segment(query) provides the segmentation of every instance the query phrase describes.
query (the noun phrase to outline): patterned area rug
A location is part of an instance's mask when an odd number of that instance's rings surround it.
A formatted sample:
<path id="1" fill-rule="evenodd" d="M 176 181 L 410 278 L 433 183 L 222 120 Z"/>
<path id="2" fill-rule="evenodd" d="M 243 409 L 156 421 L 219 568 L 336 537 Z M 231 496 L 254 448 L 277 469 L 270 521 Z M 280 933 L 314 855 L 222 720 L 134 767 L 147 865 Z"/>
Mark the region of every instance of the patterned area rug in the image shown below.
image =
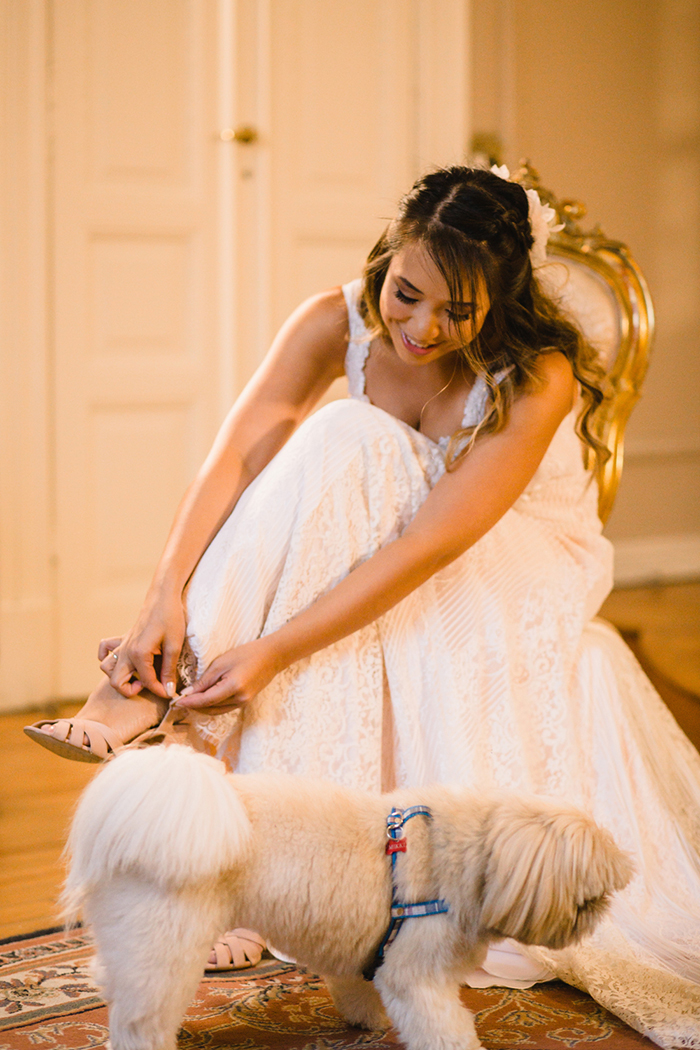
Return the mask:
<path id="1" fill-rule="evenodd" d="M 181 1050 L 232 1047 L 248 1050 L 376 1050 L 401 1046 L 394 1030 L 372 1034 L 347 1025 L 335 1011 L 323 982 L 317 976 L 270 958 L 254 970 L 204 978 L 184 1020 L 179 1043 Z M 78 930 L 68 933 L 53 930 L 0 944 L 0 1050 L 86 1050 L 103 1046 L 108 1038 L 107 1011 L 90 975 L 91 942 L 88 933 Z M 487 1050 L 518 1048 L 550 1050 L 578 1047 L 605 1050 L 650 1050 L 655 1046 L 594 1003 L 589 997 L 557 981 L 524 991 L 503 989 L 463 990 L 463 1002 L 475 1013 L 478 1033 Z"/>

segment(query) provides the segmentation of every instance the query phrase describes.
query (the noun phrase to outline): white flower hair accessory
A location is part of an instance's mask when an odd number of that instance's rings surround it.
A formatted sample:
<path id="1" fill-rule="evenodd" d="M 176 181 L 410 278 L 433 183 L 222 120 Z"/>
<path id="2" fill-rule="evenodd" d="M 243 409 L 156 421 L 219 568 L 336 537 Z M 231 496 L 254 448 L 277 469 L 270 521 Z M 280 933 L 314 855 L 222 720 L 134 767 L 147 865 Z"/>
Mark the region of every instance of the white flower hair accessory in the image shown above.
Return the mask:
<path id="1" fill-rule="evenodd" d="M 542 203 L 535 189 L 526 189 L 528 199 L 529 219 L 534 243 L 529 252 L 533 269 L 542 265 L 546 262 L 546 247 L 550 234 L 560 231 L 564 228 L 564 224 L 556 224 L 557 213 L 551 206 Z M 511 181 L 509 168 L 505 165 L 493 165 L 490 170 L 495 175 L 507 181 Z"/>

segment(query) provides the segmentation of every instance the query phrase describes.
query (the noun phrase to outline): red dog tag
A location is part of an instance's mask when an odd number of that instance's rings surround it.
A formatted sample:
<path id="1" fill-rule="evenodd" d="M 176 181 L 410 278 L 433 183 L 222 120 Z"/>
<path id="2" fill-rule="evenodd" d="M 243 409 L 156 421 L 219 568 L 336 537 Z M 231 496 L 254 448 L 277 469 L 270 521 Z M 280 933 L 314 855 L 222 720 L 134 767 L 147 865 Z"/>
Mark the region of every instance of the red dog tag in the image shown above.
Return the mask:
<path id="1" fill-rule="evenodd" d="M 388 840 L 386 847 L 386 854 L 389 855 L 399 852 L 406 852 L 407 846 L 407 840 L 404 838 L 396 840 Z"/>

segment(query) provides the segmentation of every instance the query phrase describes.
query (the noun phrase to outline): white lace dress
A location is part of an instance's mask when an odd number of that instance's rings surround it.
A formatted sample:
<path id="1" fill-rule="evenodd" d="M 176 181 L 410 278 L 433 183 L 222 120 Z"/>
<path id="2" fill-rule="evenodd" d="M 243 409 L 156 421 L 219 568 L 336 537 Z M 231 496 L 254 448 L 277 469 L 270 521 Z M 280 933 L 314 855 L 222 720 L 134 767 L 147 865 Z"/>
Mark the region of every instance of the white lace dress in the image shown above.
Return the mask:
<path id="1" fill-rule="evenodd" d="M 527 490 L 481 540 L 374 623 L 283 671 L 245 710 L 198 721 L 197 729 L 237 771 L 284 770 L 374 791 L 439 782 L 546 794 L 579 804 L 613 832 L 619 844 L 634 853 L 639 874 L 614 904 L 612 914 L 583 945 L 559 952 L 530 951 L 528 955 L 581 989 L 663 1047 L 700 1047 L 700 760 L 614 629 L 594 617 L 611 584 L 611 549 L 596 514 L 597 493 L 584 470 L 572 414 L 563 421 Z M 370 403 L 363 389 L 369 337 L 356 308 L 358 281 L 346 287 L 351 334 L 346 363 L 351 398 L 329 404 L 308 419 L 246 491 L 201 560 L 187 591 L 188 639 L 201 670 L 222 651 L 277 629 L 404 529 L 443 472 L 447 438 L 437 443 Z M 476 424 L 484 410 L 487 389 L 477 381 L 466 402 L 464 424 Z"/>

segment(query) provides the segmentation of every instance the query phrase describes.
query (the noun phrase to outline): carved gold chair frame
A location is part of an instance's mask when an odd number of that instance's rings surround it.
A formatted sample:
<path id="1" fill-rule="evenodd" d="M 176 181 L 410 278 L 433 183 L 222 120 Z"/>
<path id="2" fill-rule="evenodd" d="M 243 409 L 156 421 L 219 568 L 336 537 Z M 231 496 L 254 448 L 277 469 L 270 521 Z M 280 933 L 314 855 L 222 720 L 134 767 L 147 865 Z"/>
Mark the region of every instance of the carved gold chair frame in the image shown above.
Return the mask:
<path id="1" fill-rule="evenodd" d="M 547 249 L 548 261 L 546 267 L 554 277 L 554 287 L 549 289 L 583 330 L 584 334 L 599 352 L 607 374 L 609 383 L 606 400 L 596 414 L 595 433 L 610 451 L 610 457 L 598 472 L 599 514 L 603 523 L 607 520 L 615 500 L 623 465 L 625 428 L 632 409 L 639 398 L 648 363 L 654 331 L 654 310 L 650 294 L 642 273 L 624 244 L 608 239 L 598 226 L 586 232 L 579 224 L 586 214 L 586 207 L 578 201 L 560 199 L 541 185 L 538 173 L 528 163 L 524 163 L 512 177 L 526 188 L 535 188 L 541 199 L 553 207 L 564 228 L 551 236 Z M 593 312 L 597 312 L 598 324 L 592 323 L 585 304 L 587 298 L 597 300 Z M 556 274 L 563 272 L 565 276 L 557 281 Z"/>

